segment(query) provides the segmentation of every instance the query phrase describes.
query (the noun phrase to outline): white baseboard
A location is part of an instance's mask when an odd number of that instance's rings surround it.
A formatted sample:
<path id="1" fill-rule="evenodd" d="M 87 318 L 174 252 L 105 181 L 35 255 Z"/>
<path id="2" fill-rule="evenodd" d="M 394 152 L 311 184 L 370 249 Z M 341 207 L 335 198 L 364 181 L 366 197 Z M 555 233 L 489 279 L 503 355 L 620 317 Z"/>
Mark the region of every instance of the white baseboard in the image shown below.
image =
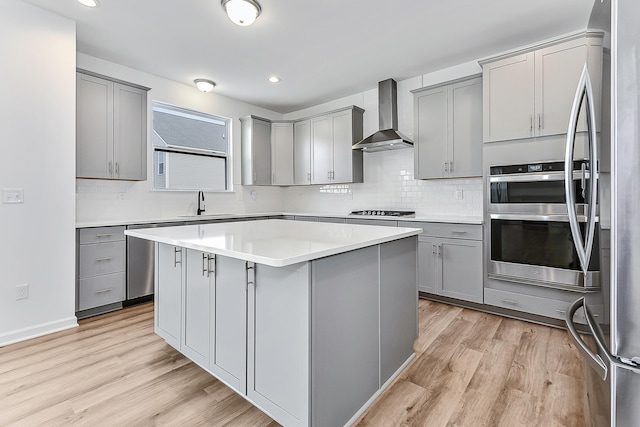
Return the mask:
<path id="1" fill-rule="evenodd" d="M 0 335 L 0 347 L 46 335 L 79 326 L 78 325 L 76 316 L 74 316 L 66 319 L 63 319 L 13 331 Z"/>

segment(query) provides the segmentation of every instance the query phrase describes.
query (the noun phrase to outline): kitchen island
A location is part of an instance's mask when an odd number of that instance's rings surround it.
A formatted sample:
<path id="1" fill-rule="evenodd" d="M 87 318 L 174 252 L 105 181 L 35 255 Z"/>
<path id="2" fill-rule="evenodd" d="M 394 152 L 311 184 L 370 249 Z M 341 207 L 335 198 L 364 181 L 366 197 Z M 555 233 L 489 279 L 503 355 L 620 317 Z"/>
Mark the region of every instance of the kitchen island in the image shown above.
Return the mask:
<path id="1" fill-rule="evenodd" d="M 126 235 L 156 241 L 155 331 L 171 345 L 285 426 L 340 426 L 352 424 L 414 357 L 413 343 L 417 336 L 416 249 L 420 229 L 343 224 L 311 223 L 282 220 L 259 221 L 129 230 Z"/>

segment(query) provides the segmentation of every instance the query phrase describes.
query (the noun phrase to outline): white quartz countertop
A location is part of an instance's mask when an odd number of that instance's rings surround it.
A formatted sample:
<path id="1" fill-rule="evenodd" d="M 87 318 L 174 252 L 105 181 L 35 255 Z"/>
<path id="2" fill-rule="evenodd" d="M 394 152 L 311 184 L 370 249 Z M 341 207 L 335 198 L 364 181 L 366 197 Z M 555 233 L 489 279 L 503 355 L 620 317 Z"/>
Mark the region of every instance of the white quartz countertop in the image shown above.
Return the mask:
<path id="1" fill-rule="evenodd" d="M 294 221 L 273 219 L 170 227 L 127 230 L 125 234 L 135 237 L 235 258 L 276 267 L 282 267 L 358 249 L 407 237 L 418 235 L 423 230 L 412 228 Z"/>
<path id="2" fill-rule="evenodd" d="M 482 216 L 454 216 L 432 215 L 424 215 L 413 217 L 371 216 L 361 216 L 345 214 L 305 212 L 306 213 L 276 212 L 263 212 L 261 213 L 217 213 L 207 214 L 199 216 L 195 215 L 188 215 L 166 218 L 131 219 L 109 220 L 81 221 L 76 223 L 76 228 L 131 225 L 158 224 L 162 223 L 208 221 L 266 217 L 275 216 L 290 216 L 356 219 L 376 219 L 394 221 L 407 221 L 448 223 L 457 224 L 475 224 L 480 225 L 484 222 Z"/>

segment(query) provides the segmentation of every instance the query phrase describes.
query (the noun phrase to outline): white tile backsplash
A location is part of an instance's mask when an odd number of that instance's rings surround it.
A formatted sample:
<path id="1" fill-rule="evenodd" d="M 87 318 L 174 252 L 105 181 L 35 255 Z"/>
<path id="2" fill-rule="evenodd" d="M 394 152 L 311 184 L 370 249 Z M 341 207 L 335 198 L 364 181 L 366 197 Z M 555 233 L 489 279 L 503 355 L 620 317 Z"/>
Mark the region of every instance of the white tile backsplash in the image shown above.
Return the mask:
<path id="1" fill-rule="evenodd" d="M 384 151 L 364 154 L 364 183 L 344 184 L 329 186 L 303 186 L 286 188 L 284 196 L 284 210 L 288 212 L 348 213 L 352 210 L 371 209 L 415 210 L 418 216 L 483 216 L 482 178 L 447 179 L 431 180 L 415 180 L 413 174 L 413 149 L 402 149 L 394 151 Z M 460 201 L 455 198 L 457 190 L 462 190 L 463 197 Z"/>

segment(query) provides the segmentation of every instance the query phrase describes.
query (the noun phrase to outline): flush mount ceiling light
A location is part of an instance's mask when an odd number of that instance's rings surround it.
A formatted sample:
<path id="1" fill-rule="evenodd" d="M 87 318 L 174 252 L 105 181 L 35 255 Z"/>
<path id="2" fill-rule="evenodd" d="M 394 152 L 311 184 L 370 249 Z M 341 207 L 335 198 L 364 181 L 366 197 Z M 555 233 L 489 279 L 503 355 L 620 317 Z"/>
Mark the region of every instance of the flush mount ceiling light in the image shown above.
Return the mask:
<path id="1" fill-rule="evenodd" d="M 197 88 L 203 92 L 209 92 L 213 90 L 213 89 L 216 85 L 216 83 L 210 80 L 206 79 L 195 79 L 194 82 Z"/>
<path id="2" fill-rule="evenodd" d="M 268 78 L 268 81 L 275 84 L 276 83 L 278 83 L 282 80 L 277 76 L 272 76 Z"/>
<path id="3" fill-rule="evenodd" d="M 230 20 L 236 24 L 242 26 L 248 26 L 252 24 L 261 13 L 261 7 L 257 1 L 253 0 L 222 0 L 221 4 L 225 10 Z"/>
<path id="4" fill-rule="evenodd" d="M 85 6 L 94 8 L 100 6 L 100 2 L 97 0 L 77 0 L 79 3 Z"/>

